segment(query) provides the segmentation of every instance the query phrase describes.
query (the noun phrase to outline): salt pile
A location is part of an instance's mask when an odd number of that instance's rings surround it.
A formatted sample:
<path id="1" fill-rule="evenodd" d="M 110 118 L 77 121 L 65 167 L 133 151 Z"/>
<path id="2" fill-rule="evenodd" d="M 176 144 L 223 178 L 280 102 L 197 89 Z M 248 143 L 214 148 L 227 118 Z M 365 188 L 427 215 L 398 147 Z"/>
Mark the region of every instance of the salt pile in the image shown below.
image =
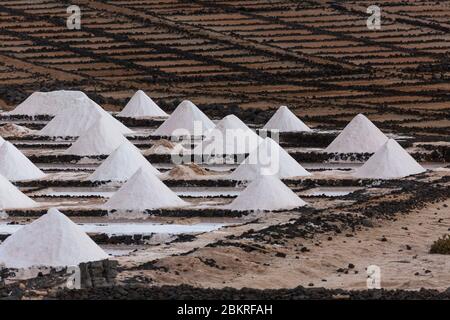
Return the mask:
<path id="1" fill-rule="evenodd" d="M 313 131 L 309 127 L 298 118 L 295 114 L 291 112 L 287 106 L 281 106 L 270 119 L 263 128 L 267 130 L 277 130 L 280 132 L 294 132 L 309 131 L 307 132 Z"/>
<path id="2" fill-rule="evenodd" d="M 284 209 L 287 210 L 292 209 L 306 205 L 306 203 L 301 199 L 279 179 L 272 175 L 261 174 L 260 176 L 251 183 L 248 186 L 232 203 L 227 206 L 228 209 L 239 211 L 263 211 L 280 210 Z"/>
<path id="3" fill-rule="evenodd" d="M 354 171 L 353 175 L 360 178 L 370 178 L 381 179 L 400 178 L 415 174 L 421 173 L 426 171 L 417 161 L 393 139 L 389 139 L 364 165 Z"/>
<path id="4" fill-rule="evenodd" d="M 181 143 L 175 143 L 171 141 L 165 139 L 161 139 L 154 142 L 152 146 L 148 151 L 149 154 L 180 154 L 184 153 L 188 151 Z"/>
<path id="5" fill-rule="evenodd" d="M 162 178 L 167 179 L 184 179 L 188 180 L 191 179 L 204 178 L 212 173 L 205 169 L 194 163 L 190 163 L 183 165 L 178 165 L 161 175 Z"/>
<path id="6" fill-rule="evenodd" d="M 102 163 L 87 179 L 91 181 L 127 181 L 140 167 L 147 167 L 148 170 L 154 174 L 159 174 L 158 170 L 151 165 L 141 153 L 139 149 L 130 142 L 128 141 L 122 144 L 107 157 Z"/>
<path id="7" fill-rule="evenodd" d="M 261 175 L 262 170 L 270 170 L 272 173 L 280 178 L 284 178 L 300 176 L 308 176 L 311 174 L 307 171 L 293 158 L 271 138 L 265 138 L 263 142 L 252 152 L 249 155 L 230 175 L 230 179 L 235 180 L 253 180 Z"/>
<path id="8" fill-rule="evenodd" d="M 82 91 L 74 91 L 58 90 L 60 91 L 44 92 L 35 92 L 13 110 L 7 113 L 11 115 L 25 115 L 29 116 L 44 115 L 49 115 L 53 116 L 62 110 L 69 108 L 77 108 L 80 104 L 85 103 L 88 98 Z"/>
<path id="9" fill-rule="evenodd" d="M 124 143 L 129 141 L 118 131 L 116 126 L 115 126 L 104 117 L 100 117 L 96 122 L 73 143 L 65 152 L 66 154 L 82 156 L 101 155 L 108 155 Z"/>
<path id="10" fill-rule="evenodd" d="M 368 118 L 361 114 L 357 114 L 352 120 L 328 147 L 323 151 L 330 153 L 375 153 L 388 139 Z"/>
<path id="11" fill-rule="evenodd" d="M 133 132 L 117 120 L 93 101 L 86 97 L 75 108 L 65 108 L 60 112 L 43 128 L 39 131 L 39 135 L 57 137 L 78 137 L 88 130 L 99 118 L 104 118 L 110 128 L 123 134 L 129 134 Z"/>
<path id="12" fill-rule="evenodd" d="M 192 151 L 197 154 L 221 155 L 240 154 L 247 154 L 254 150 L 262 141 L 262 138 L 258 136 L 255 132 L 248 128 L 239 118 L 234 115 L 228 115 L 218 122 L 215 128 L 209 131 L 205 135 L 205 139 Z"/>
<path id="13" fill-rule="evenodd" d="M 7 238 L 0 246 L 0 264 L 3 263 L 10 268 L 25 268 L 45 266 L 50 267 L 76 266 L 83 262 L 87 262 L 108 259 L 108 255 L 93 241 L 86 234 L 80 227 L 56 209 L 52 208 L 44 215 L 30 224 L 23 227 Z"/>
<path id="14" fill-rule="evenodd" d="M 38 204 L 23 193 L 4 177 L 0 173 L 0 210 L 10 209 L 27 208 L 36 207 Z"/>
<path id="15" fill-rule="evenodd" d="M 21 152 L 13 145 L 9 141 L 4 141 L 0 147 L 0 174 L 12 181 L 30 180 L 44 178 L 46 175 L 37 167 Z"/>
<path id="16" fill-rule="evenodd" d="M 110 210 L 118 210 L 143 211 L 147 210 L 174 207 L 178 207 L 186 205 L 186 202 L 182 200 L 160 180 L 147 168 L 140 168 L 110 199 L 106 202 L 105 207 Z"/>
<path id="17" fill-rule="evenodd" d="M 122 111 L 117 115 L 123 117 L 135 118 L 142 117 L 168 117 L 168 114 L 161 109 L 154 101 L 141 90 L 138 90 L 129 101 Z"/>
<path id="18" fill-rule="evenodd" d="M 171 115 L 153 134 L 161 136 L 176 136 L 203 135 L 205 131 L 214 128 L 214 124 L 196 105 L 189 101 L 186 100 L 181 102 Z"/>

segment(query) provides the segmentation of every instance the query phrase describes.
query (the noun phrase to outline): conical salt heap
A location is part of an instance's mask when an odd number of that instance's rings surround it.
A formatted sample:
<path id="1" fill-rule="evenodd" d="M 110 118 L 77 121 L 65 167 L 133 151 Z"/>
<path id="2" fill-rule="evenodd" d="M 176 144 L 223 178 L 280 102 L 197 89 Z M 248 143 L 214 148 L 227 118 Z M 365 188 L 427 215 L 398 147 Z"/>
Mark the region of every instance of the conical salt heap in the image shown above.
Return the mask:
<path id="1" fill-rule="evenodd" d="M 144 166 L 155 175 L 161 173 L 143 156 L 138 148 L 134 146 L 131 142 L 127 141 L 121 145 L 109 155 L 95 171 L 87 178 L 91 181 L 126 181 L 140 168 Z"/>
<path id="2" fill-rule="evenodd" d="M 197 154 L 221 155 L 240 154 L 247 154 L 254 150 L 261 143 L 263 139 L 245 125 L 239 118 L 234 115 L 228 115 L 218 122 L 215 128 L 209 131 L 205 135 L 205 139 L 192 151 Z"/>
<path id="3" fill-rule="evenodd" d="M 178 105 L 178 106 L 170 116 L 152 135 L 167 136 L 176 136 L 203 135 L 206 131 L 215 127 L 214 123 L 194 104 L 190 101 L 185 100 Z"/>
<path id="4" fill-rule="evenodd" d="M 129 101 L 122 111 L 117 115 L 123 117 L 135 118 L 144 117 L 168 117 L 168 114 L 161 109 L 154 101 L 141 90 L 138 90 Z"/>
<path id="5" fill-rule="evenodd" d="M 227 209 L 239 211 L 256 211 L 287 210 L 292 209 L 306 205 L 306 203 L 300 198 L 280 180 L 276 176 L 262 174 L 246 187 L 232 203 L 227 206 Z"/>
<path id="6" fill-rule="evenodd" d="M 164 208 L 179 207 L 186 205 L 186 202 L 182 200 L 160 180 L 147 168 L 141 168 L 105 203 L 105 208 L 112 210 L 120 210 L 141 211 Z"/>
<path id="7" fill-rule="evenodd" d="M 324 151 L 328 153 L 375 153 L 388 139 L 368 118 L 361 114 L 357 114 L 352 120 L 336 138 Z"/>
<path id="8" fill-rule="evenodd" d="M 43 128 L 39 131 L 39 135 L 57 137 L 77 137 L 83 135 L 99 118 L 104 118 L 110 128 L 115 131 L 125 134 L 129 134 L 133 132 L 112 116 L 93 101 L 86 97 L 79 104 L 76 108 L 65 108 L 60 112 Z"/>
<path id="9" fill-rule="evenodd" d="M 87 262 L 108 259 L 108 255 L 93 241 L 86 234 L 80 227 L 56 209 L 52 208 L 44 215 L 30 224 L 23 227 L 7 238 L 0 246 L 0 264 L 3 263 L 10 268 L 51 267 L 76 266 L 83 262 Z"/>
<path id="10" fill-rule="evenodd" d="M 36 207 L 38 204 L 23 193 L 16 187 L 4 177 L 0 173 L 0 210 L 13 209 L 25 208 L 29 208 Z"/>
<path id="11" fill-rule="evenodd" d="M 389 139 L 372 157 L 368 159 L 364 165 L 354 171 L 353 175 L 360 178 L 388 179 L 405 177 L 407 176 L 421 173 L 426 171 L 417 161 L 393 139 Z"/>
<path id="12" fill-rule="evenodd" d="M 40 169 L 36 166 L 20 151 L 13 145 L 9 141 L 4 141 L 0 147 L 0 174 L 6 178 L 12 181 L 33 180 L 42 178 L 46 176 Z"/>
<path id="13" fill-rule="evenodd" d="M 249 155 L 230 175 L 230 179 L 235 180 L 253 180 L 261 175 L 262 170 L 270 170 L 272 173 L 280 178 L 286 178 L 300 176 L 308 176 L 311 174 L 307 171 L 293 158 L 271 138 L 265 138 L 263 142 L 252 152 Z"/>
<path id="14" fill-rule="evenodd" d="M 24 101 L 7 114 L 14 115 L 25 115 L 29 116 L 44 115 L 49 115 L 53 116 L 67 108 L 77 108 L 81 104 L 86 102 L 88 98 L 82 91 L 75 91 L 57 90 L 59 91 L 43 92 L 34 92 Z"/>
<path id="15" fill-rule="evenodd" d="M 312 131 L 305 123 L 298 118 L 295 114 L 291 112 L 287 106 L 281 106 L 270 119 L 263 128 L 267 130 L 277 130 L 280 132 L 300 132 L 305 131 L 309 132 Z"/>
<path id="16" fill-rule="evenodd" d="M 102 117 L 96 122 L 73 143 L 65 152 L 66 154 L 82 156 L 103 155 L 109 155 L 122 144 L 129 141 L 119 132 L 115 126 L 111 126 L 111 123 L 104 117 Z"/>

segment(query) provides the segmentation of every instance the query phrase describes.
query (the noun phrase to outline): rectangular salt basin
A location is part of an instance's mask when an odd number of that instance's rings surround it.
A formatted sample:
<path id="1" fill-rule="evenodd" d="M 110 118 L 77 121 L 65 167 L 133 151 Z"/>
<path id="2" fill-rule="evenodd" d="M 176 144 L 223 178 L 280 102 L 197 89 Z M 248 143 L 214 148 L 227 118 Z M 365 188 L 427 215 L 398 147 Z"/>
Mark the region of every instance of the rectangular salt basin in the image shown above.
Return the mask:
<path id="1" fill-rule="evenodd" d="M 107 198 L 111 197 L 114 193 L 116 189 L 108 188 L 103 189 L 85 188 L 78 188 L 74 187 L 68 188 L 59 188 L 49 188 L 38 191 L 33 193 L 34 196 L 48 196 L 71 197 L 94 196 L 104 197 Z"/>
<path id="2" fill-rule="evenodd" d="M 223 223 L 201 223 L 189 225 L 175 224 L 138 223 L 108 223 L 102 224 L 89 223 L 85 224 L 79 224 L 83 231 L 87 233 L 96 234 L 119 235 L 133 235 L 170 234 L 174 235 L 178 234 L 210 232 L 217 230 L 226 225 Z M 22 225 L 14 225 L 3 223 L 0 226 L 0 234 L 12 234 L 24 226 Z"/>
<path id="3" fill-rule="evenodd" d="M 236 188 L 214 188 L 193 187 L 189 188 L 171 188 L 178 196 L 183 197 L 193 197 L 197 198 L 208 197 L 219 197 L 228 196 L 235 197 L 240 194 L 241 190 Z"/>
<path id="4" fill-rule="evenodd" d="M 355 191 L 362 189 L 363 188 L 353 187 L 319 187 L 321 188 L 316 188 L 307 190 L 302 192 L 300 192 L 300 196 L 320 196 L 335 197 L 344 196 L 349 194 Z"/>

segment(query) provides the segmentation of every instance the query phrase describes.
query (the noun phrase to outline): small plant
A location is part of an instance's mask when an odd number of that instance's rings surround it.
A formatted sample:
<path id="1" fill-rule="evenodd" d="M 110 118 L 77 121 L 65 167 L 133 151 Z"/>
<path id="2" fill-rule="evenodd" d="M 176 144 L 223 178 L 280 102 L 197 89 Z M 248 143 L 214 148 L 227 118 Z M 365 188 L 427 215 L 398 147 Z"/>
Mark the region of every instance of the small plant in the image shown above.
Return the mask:
<path id="1" fill-rule="evenodd" d="M 430 253 L 439 254 L 445 254 L 450 255 L 450 235 L 444 235 L 444 236 L 435 241 L 432 245 L 430 249 Z"/>

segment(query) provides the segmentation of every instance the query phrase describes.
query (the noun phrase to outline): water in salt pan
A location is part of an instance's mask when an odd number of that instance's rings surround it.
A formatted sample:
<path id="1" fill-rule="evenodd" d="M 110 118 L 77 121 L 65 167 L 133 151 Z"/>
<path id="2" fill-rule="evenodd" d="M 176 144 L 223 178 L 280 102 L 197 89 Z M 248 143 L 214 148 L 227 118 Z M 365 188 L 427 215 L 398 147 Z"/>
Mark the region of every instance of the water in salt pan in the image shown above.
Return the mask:
<path id="1" fill-rule="evenodd" d="M 96 244 L 87 235 L 80 227 L 56 209 L 52 208 L 43 216 L 31 223 L 21 228 L 5 240 L 0 246 L 0 263 L 11 268 L 27 268 L 41 266 L 52 267 L 73 266 L 85 262 L 107 259 L 108 255 Z"/>
<path id="2" fill-rule="evenodd" d="M 166 136 L 178 136 L 203 135 L 206 131 L 215 127 L 214 123 L 194 104 L 190 101 L 186 100 L 181 102 L 168 119 L 158 128 L 154 131 L 153 135 Z"/>
<path id="3" fill-rule="evenodd" d="M 371 158 L 369 158 L 365 164 L 353 172 L 353 176 L 360 178 L 389 179 L 406 177 L 407 176 L 421 173 L 426 171 L 417 161 L 393 139 L 389 139 Z"/>
<path id="4" fill-rule="evenodd" d="M 161 109 L 152 99 L 141 90 L 138 90 L 129 101 L 122 111 L 117 115 L 119 116 L 132 118 L 149 117 L 168 117 L 168 114 Z"/>
<path id="5" fill-rule="evenodd" d="M 368 118 L 361 114 L 357 114 L 352 120 L 324 151 L 330 153 L 375 153 L 388 139 Z"/>
<path id="6" fill-rule="evenodd" d="M 277 130 L 280 132 L 300 132 L 304 131 L 308 132 L 313 131 L 304 123 L 293 113 L 289 109 L 287 106 L 281 106 L 270 119 L 263 128 L 267 130 Z"/>
<path id="7" fill-rule="evenodd" d="M 106 223 L 98 224 L 92 223 L 78 224 L 82 231 L 89 234 L 125 235 L 149 235 L 157 233 L 160 234 L 174 234 L 197 233 L 210 232 L 219 229 L 227 224 L 221 223 L 208 223 L 186 224 L 171 224 L 149 223 Z M 0 225 L 0 234 L 12 234 L 18 231 L 24 227 L 23 225 L 13 225 L 4 223 Z"/>

